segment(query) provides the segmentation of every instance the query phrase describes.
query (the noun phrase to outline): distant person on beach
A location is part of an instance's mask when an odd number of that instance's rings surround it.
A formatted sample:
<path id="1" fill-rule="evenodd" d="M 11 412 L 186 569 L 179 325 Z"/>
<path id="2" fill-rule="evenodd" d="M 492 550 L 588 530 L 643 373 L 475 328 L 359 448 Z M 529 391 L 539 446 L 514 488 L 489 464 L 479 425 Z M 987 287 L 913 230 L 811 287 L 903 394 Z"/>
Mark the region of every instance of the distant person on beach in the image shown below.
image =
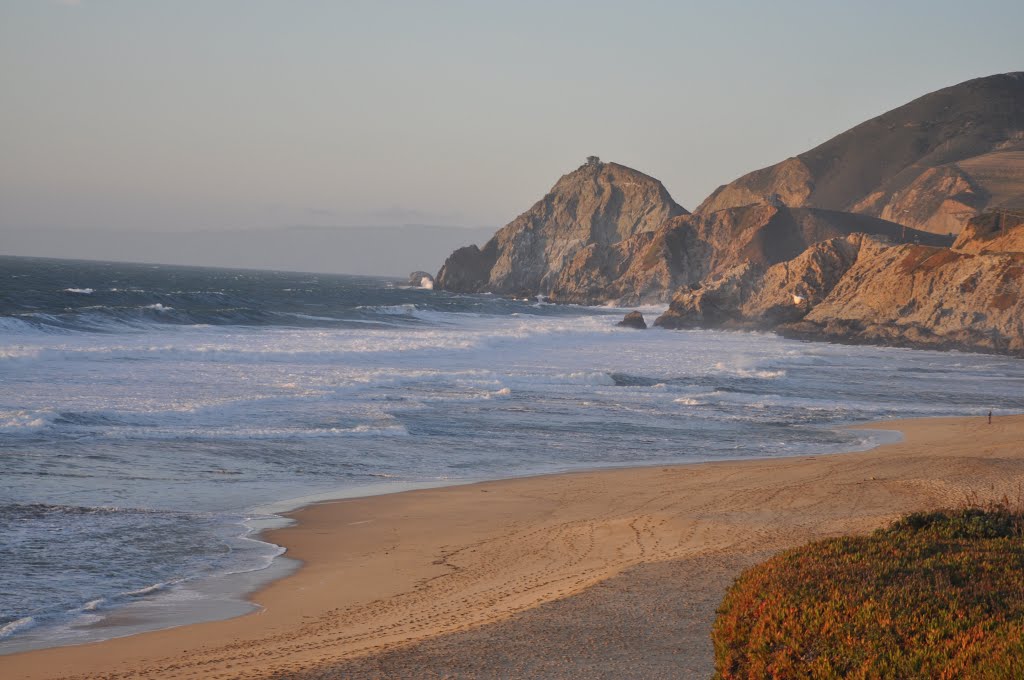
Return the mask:
<path id="1" fill-rule="evenodd" d="M 991 424 L 992 422 L 992 413 L 991 409 L 988 413 L 988 424 Z"/>

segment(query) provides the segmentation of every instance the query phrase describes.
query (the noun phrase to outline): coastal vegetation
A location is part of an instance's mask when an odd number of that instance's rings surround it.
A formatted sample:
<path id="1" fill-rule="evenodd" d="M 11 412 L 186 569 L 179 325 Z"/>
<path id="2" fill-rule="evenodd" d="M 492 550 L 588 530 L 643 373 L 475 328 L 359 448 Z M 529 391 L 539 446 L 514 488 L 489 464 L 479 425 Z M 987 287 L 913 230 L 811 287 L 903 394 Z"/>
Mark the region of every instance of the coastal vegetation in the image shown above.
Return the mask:
<path id="1" fill-rule="evenodd" d="M 744 572 L 730 588 L 718 612 L 712 634 L 716 660 L 716 678 L 1024 678 L 1024 513 L 1000 505 L 912 514 L 869 535 L 827 539 L 786 551 Z"/>

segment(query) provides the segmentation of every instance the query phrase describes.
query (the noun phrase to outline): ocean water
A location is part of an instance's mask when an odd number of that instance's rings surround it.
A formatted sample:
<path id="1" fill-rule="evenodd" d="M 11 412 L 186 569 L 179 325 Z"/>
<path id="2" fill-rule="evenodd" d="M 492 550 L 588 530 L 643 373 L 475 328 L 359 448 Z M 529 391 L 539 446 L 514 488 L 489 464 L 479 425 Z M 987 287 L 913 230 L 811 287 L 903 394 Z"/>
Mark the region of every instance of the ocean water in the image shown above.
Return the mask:
<path id="1" fill-rule="evenodd" d="M 254 539 L 254 530 L 275 520 L 274 510 L 316 495 L 337 496 L 576 469 L 837 452 L 871 447 L 886 434 L 841 429 L 841 425 L 879 419 L 1024 411 L 1024 362 L 1005 357 L 795 342 L 769 334 L 619 329 L 622 310 L 565 306 L 417 289 L 391 279 L 13 258 L 0 261 L 0 652 L 93 639 L 244 610 L 236 596 L 279 561 L 280 548 Z"/>

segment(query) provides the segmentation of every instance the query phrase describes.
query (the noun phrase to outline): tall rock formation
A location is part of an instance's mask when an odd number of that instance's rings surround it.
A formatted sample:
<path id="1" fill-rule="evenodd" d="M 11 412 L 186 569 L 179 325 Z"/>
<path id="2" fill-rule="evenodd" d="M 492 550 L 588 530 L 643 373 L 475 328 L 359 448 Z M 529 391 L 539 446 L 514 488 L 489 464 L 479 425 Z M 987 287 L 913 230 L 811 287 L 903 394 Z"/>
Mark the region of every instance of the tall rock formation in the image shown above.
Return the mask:
<path id="1" fill-rule="evenodd" d="M 527 211 L 500 230 L 481 248 L 471 246 L 458 250 L 449 257 L 437 276 L 437 286 L 444 289 L 465 292 L 492 292 L 502 294 L 557 294 L 559 280 L 564 270 L 580 252 L 587 249 L 604 254 L 630 238 L 653 232 L 670 218 L 689 213 L 674 202 L 660 181 L 627 167 L 590 158 L 585 165 L 561 178 L 548 194 Z"/>
<path id="2" fill-rule="evenodd" d="M 873 234 L 897 241 L 903 239 L 934 245 L 948 245 L 952 239 L 902 228 L 897 224 L 868 216 L 811 208 L 790 208 L 762 203 L 693 216 L 674 203 L 660 182 L 622 165 L 590 163 L 561 178 L 548 195 L 494 236 L 483 248 L 471 246 L 457 250 L 448 258 L 437 277 L 436 287 L 459 292 L 490 292 L 509 295 L 544 295 L 557 302 L 594 304 L 612 301 L 622 304 L 668 301 L 677 288 L 691 286 L 714 274 L 746 261 L 761 268 L 791 259 L 814 243 L 855 233 Z"/>
<path id="3" fill-rule="evenodd" d="M 936 91 L 861 124 L 804 153 L 743 176 L 719 188 L 695 210 L 702 215 L 757 202 L 768 196 L 794 207 L 812 207 L 866 214 L 934 233 L 955 234 L 973 217 L 988 208 L 1024 208 L 1024 71 L 976 79 Z"/>
<path id="4" fill-rule="evenodd" d="M 813 244 L 854 234 L 870 234 L 895 242 L 909 242 L 939 246 L 951 244 L 951 238 L 903 228 L 899 225 L 868 216 L 809 208 L 794 209 L 765 204 L 756 204 L 704 214 L 685 215 L 671 219 L 655 232 L 642 234 L 621 242 L 614 249 L 588 248 L 578 254 L 563 271 L 551 297 L 557 301 L 591 304 L 612 301 L 623 305 L 668 301 L 679 287 L 688 289 L 741 265 L 750 265 L 753 271 L 759 271 L 797 256 Z"/>

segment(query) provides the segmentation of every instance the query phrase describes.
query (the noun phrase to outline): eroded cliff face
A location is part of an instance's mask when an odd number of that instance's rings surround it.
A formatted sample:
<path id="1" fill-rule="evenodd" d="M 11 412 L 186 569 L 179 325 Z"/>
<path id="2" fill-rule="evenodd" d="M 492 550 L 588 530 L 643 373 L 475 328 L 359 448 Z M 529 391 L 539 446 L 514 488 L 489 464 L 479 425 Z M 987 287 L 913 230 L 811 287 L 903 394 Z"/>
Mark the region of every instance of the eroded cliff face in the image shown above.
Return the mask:
<path id="1" fill-rule="evenodd" d="M 471 246 L 454 251 L 437 276 L 437 287 L 462 292 L 490 292 L 509 295 L 544 295 L 557 302 L 592 304 L 611 302 L 630 304 L 667 301 L 679 287 L 687 288 L 745 262 L 761 269 L 795 258 L 812 244 L 857 233 L 872 234 L 898 241 L 905 240 L 948 246 L 950 239 L 906 229 L 887 221 L 867 216 L 810 208 L 795 208 L 759 203 L 693 216 L 672 202 L 659 182 L 618 164 L 587 165 L 561 179 L 544 199 L 494 236 L 483 248 Z"/>
<path id="2" fill-rule="evenodd" d="M 615 163 L 590 162 L 562 177 L 545 197 L 501 230 L 482 248 L 471 247 L 461 249 L 448 258 L 437 277 L 438 287 L 453 291 L 474 292 L 486 291 L 502 294 L 558 294 L 558 280 L 565 280 L 564 272 L 580 252 L 588 249 L 600 259 L 592 268 L 615 269 L 614 252 L 623 252 L 619 244 L 633 237 L 652 233 L 671 218 L 689 213 L 674 201 L 659 181 L 635 170 Z"/>
<path id="3" fill-rule="evenodd" d="M 951 250 L 908 245 L 891 248 L 857 262 L 823 302 L 815 307 L 799 322 L 780 328 L 784 334 L 800 337 L 904 346 L 967 349 L 1022 354 L 1024 350 L 1024 253 L 999 253 L 973 254 Z"/>
<path id="4" fill-rule="evenodd" d="M 970 221 L 953 245 L 954 250 L 972 253 L 1024 252 L 1024 215 L 1024 211 L 998 211 L 979 216 Z"/>
<path id="5" fill-rule="evenodd" d="M 689 222 L 687 215 L 670 219 L 656 231 L 638 234 L 608 249 L 592 244 L 579 251 L 561 272 L 555 281 L 549 296 L 552 301 L 585 304 L 612 302 L 627 304 L 667 300 L 675 289 L 699 280 L 705 275 L 710 255 L 708 244 L 699 238 Z"/>
<path id="6" fill-rule="evenodd" d="M 711 327 L 774 328 L 785 335 L 811 339 L 935 348 L 954 348 L 1024 354 L 1024 219 L 1017 220 L 1012 216 L 986 215 L 973 219 L 953 249 L 912 243 L 897 244 L 880 237 L 855 234 L 814 244 L 796 258 L 765 268 L 746 263 L 727 270 L 693 290 L 681 290 L 673 297 L 669 310 L 654 322 L 666 328 Z"/>
<path id="7" fill-rule="evenodd" d="M 749 204 L 774 194 L 789 207 L 813 207 L 867 214 L 933 233 L 957 234 L 973 216 L 992 208 L 1024 208 L 1024 73 L 1011 73 L 976 79 L 934 92 L 861 124 L 811 150 L 767 168 L 752 172 L 716 190 L 695 212 L 705 214 Z"/>
<path id="8" fill-rule="evenodd" d="M 611 250 L 593 246 L 581 251 L 563 271 L 551 294 L 552 300 L 582 303 L 616 302 L 623 305 L 669 301 L 680 287 L 686 292 L 702 283 L 707 286 L 724 276 L 726 280 L 742 269 L 746 278 L 797 257 L 814 244 L 858 234 L 868 234 L 894 242 L 915 242 L 930 245 L 950 245 L 949 238 L 908 229 L 887 221 L 866 216 L 809 208 L 794 209 L 762 204 L 718 211 L 709 215 L 692 214 L 672 219 L 655 232 L 640 235 L 619 243 Z"/>
<path id="9" fill-rule="evenodd" d="M 721 327 L 768 329 L 780 324 L 800 320 L 816 305 L 823 301 L 865 251 L 876 252 L 889 246 L 888 240 L 858 232 L 813 244 L 793 259 L 767 266 L 754 264 L 748 261 L 732 266 L 705 280 L 701 285 L 678 291 L 672 299 L 669 309 L 655 321 L 655 325 L 667 328 Z"/>

